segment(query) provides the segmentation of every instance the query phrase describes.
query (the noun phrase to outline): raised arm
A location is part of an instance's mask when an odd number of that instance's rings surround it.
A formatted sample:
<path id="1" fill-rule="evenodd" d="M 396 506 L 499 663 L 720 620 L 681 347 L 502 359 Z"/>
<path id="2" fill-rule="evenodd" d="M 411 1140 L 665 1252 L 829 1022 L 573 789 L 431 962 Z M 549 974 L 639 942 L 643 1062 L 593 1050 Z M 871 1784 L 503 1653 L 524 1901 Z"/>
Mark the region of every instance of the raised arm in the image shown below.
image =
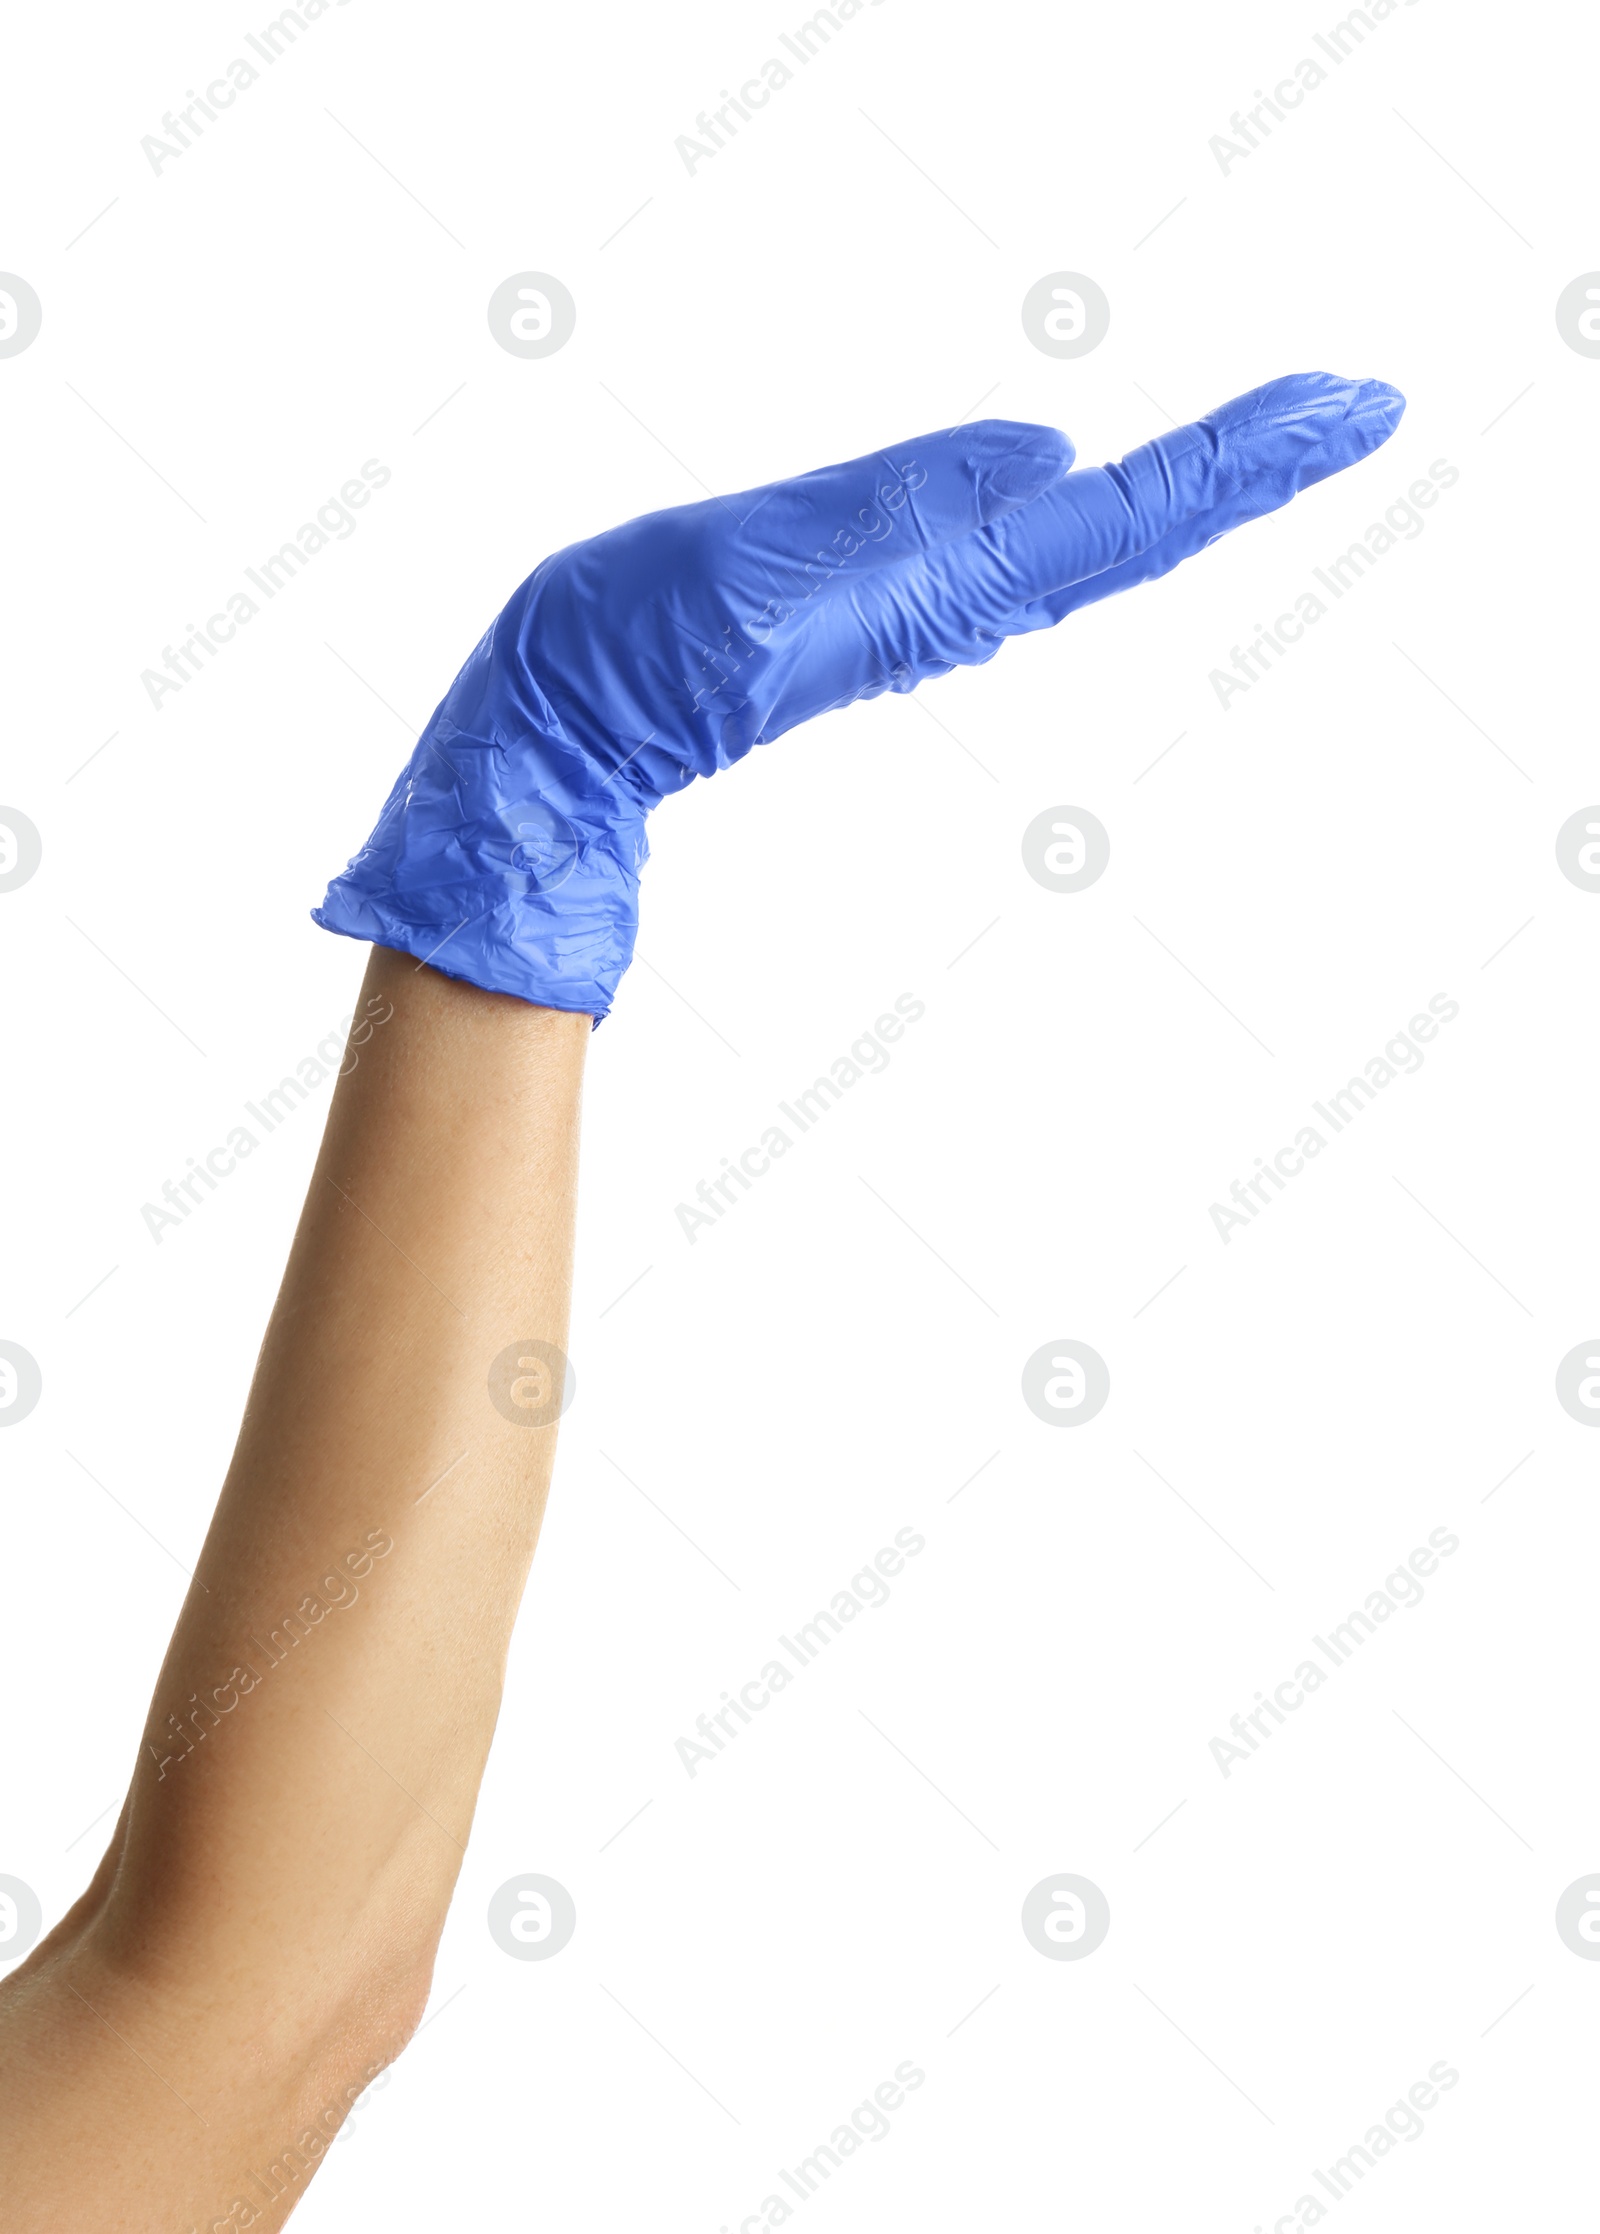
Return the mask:
<path id="1" fill-rule="evenodd" d="M 336 1088 L 322 1149 L 253 1383 L 237 1450 L 154 1696 L 126 1807 L 92 1888 L 0 1993 L 0 2189 L 11 2234 L 110 2226 L 138 2232 L 280 2225 L 356 2097 L 419 2023 L 498 1708 L 508 1643 L 544 1508 L 562 1397 L 581 1075 L 591 1020 L 476 989 L 379 948 L 367 968 L 365 1016 L 381 1020 Z"/>
<path id="2" fill-rule="evenodd" d="M 159 1680 L 122 1818 L 90 1891 L 0 1990 L 0 2181 L 12 2234 L 97 2226 L 137 2234 L 277 2226 L 294 2206 L 349 2106 L 419 2022 L 494 1723 L 508 1644 L 543 1508 L 562 1400 L 580 1077 L 586 1041 L 632 955 L 646 816 L 658 801 L 821 712 L 989 659 L 1006 639 L 1157 574 L 1380 445 L 1403 408 L 1393 389 L 1314 374 L 1273 382 L 1103 468 L 1071 473 L 1072 446 L 1052 429 L 996 421 L 944 430 L 813 474 L 640 519 L 545 560 L 495 621 L 436 712 L 370 837 L 316 912 L 328 928 L 374 942 L 362 1016 L 374 1024 L 340 1084 L 221 1500 Z"/>

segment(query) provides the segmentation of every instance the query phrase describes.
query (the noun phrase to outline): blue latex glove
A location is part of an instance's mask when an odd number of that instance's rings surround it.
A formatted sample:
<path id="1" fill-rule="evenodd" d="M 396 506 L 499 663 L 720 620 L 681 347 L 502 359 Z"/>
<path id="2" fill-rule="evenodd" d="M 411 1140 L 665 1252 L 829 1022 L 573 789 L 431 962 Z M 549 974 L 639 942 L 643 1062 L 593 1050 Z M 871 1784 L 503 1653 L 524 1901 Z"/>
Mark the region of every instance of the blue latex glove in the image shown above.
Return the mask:
<path id="1" fill-rule="evenodd" d="M 440 970 L 544 1006 L 604 1016 L 633 953 L 647 813 L 664 797 L 822 712 L 991 658 L 1007 636 L 1052 625 L 1077 607 L 1165 572 L 1241 522 L 1265 514 L 1384 443 L 1405 407 L 1392 387 L 1316 373 L 1275 380 L 1104 468 L 1071 472 L 1073 445 L 1049 427 L 990 420 L 930 434 L 878 453 L 740 494 L 650 514 L 548 557 L 510 599 L 439 705 L 368 841 L 313 914 L 328 929 L 409 952 Z"/>

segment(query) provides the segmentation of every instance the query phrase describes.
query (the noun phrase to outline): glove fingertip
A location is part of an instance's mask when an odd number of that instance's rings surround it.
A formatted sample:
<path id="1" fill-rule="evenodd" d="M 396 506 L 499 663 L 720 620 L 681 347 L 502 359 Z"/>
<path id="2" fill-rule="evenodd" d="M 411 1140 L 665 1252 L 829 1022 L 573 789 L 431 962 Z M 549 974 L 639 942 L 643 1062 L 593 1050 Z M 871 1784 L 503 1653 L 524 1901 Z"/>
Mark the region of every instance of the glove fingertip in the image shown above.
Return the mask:
<path id="1" fill-rule="evenodd" d="M 975 474 L 980 518 L 985 524 L 1039 496 L 1063 478 L 1075 462 L 1076 448 L 1062 431 L 1043 425 L 1022 425 L 1006 422 L 980 422 L 969 432 L 974 439 L 968 457 Z"/>
<path id="2" fill-rule="evenodd" d="M 1388 440 L 1398 426 L 1407 408 L 1407 399 L 1401 391 L 1388 382 L 1374 379 L 1358 383 L 1356 400 L 1348 416 L 1368 439 L 1369 449 L 1376 449 Z"/>

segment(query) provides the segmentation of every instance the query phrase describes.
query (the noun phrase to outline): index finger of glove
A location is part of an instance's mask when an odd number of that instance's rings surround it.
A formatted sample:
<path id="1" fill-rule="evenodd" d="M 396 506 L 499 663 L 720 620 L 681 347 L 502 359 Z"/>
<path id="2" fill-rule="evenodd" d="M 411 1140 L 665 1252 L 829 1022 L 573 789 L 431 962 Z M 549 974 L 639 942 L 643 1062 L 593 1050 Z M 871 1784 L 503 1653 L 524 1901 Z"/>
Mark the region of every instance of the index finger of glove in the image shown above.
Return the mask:
<path id="1" fill-rule="evenodd" d="M 1359 460 L 1387 439 L 1403 410 L 1403 399 L 1384 382 L 1348 382 L 1320 372 L 1273 381 L 1132 452 L 1117 464 L 1071 474 L 1024 512 L 996 524 L 973 541 L 975 584 L 1014 610 L 1121 569 L 1137 580 L 1140 556 L 1160 550 L 1171 564 L 1187 550 L 1185 529 L 1214 514 L 1219 524 L 1200 533 L 1191 547 L 1198 548 L 1216 532 L 1279 508 L 1298 491 Z"/>

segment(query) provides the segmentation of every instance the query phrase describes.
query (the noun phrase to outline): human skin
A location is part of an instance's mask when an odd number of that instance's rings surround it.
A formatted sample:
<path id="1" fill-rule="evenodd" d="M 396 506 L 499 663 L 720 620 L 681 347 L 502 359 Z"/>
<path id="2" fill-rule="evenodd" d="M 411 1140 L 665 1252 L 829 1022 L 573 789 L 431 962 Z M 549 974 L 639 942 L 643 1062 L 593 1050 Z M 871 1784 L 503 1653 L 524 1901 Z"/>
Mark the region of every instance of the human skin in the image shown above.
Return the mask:
<path id="1" fill-rule="evenodd" d="M 1161 573 L 1386 441 L 1404 403 L 1388 385 L 1310 373 L 1271 382 L 1109 467 L 1070 475 L 1071 447 L 1056 431 L 997 421 L 930 435 L 884 494 L 882 455 L 630 523 L 545 561 L 481 642 L 416 755 L 318 919 L 352 937 L 376 937 L 361 1014 L 379 1019 L 341 1080 L 220 1503 L 155 1692 L 125 1809 L 90 1891 L 0 1990 L 0 2179 L 12 2234 L 93 2226 L 133 2234 L 281 2226 L 347 2111 L 419 2023 L 496 1718 L 509 1642 L 548 1490 L 556 1427 L 517 1405 L 566 1338 L 580 1084 L 586 1039 L 631 954 L 646 794 L 664 796 L 823 711 L 991 658 L 1002 641 Z M 847 528 L 829 542 L 800 606 L 724 655 L 724 607 L 797 570 L 837 518 L 876 519 L 874 490 L 904 528 L 892 550 Z M 524 822 L 555 785 L 573 855 L 552 875 Z M 655 770 L 624 812 L 611 786 L 649 748 Z M 491 1401 L 491 1370 L 509 1354 L 516 1379 Z M 578 872 L 600 860 L 599 900 Z"/>
<path id="2" fill-rule="evenodd" d="M 300 2197 L 348 2107 L 420 2023 L 501 1697 L 506 1654 L 546 1502 L 557 1429 L 506 1419 L 489 1397 L 490 1364 L 514 1343 L 566 1344 L 581 1080 L 591 1020 L 488 993 L 375 947 L 362 993 L 369 1017 L 393 1010 L 341 1078 L 219 1504 L 153 1696 L 128 1801 L 88 1893 L 0 1988 L 0 2187 L 10 2234 L 94 2227 L 122 2234 L 280 2226 Z M 327 1611 L 286 1628 L 308 1593 Z"/>

